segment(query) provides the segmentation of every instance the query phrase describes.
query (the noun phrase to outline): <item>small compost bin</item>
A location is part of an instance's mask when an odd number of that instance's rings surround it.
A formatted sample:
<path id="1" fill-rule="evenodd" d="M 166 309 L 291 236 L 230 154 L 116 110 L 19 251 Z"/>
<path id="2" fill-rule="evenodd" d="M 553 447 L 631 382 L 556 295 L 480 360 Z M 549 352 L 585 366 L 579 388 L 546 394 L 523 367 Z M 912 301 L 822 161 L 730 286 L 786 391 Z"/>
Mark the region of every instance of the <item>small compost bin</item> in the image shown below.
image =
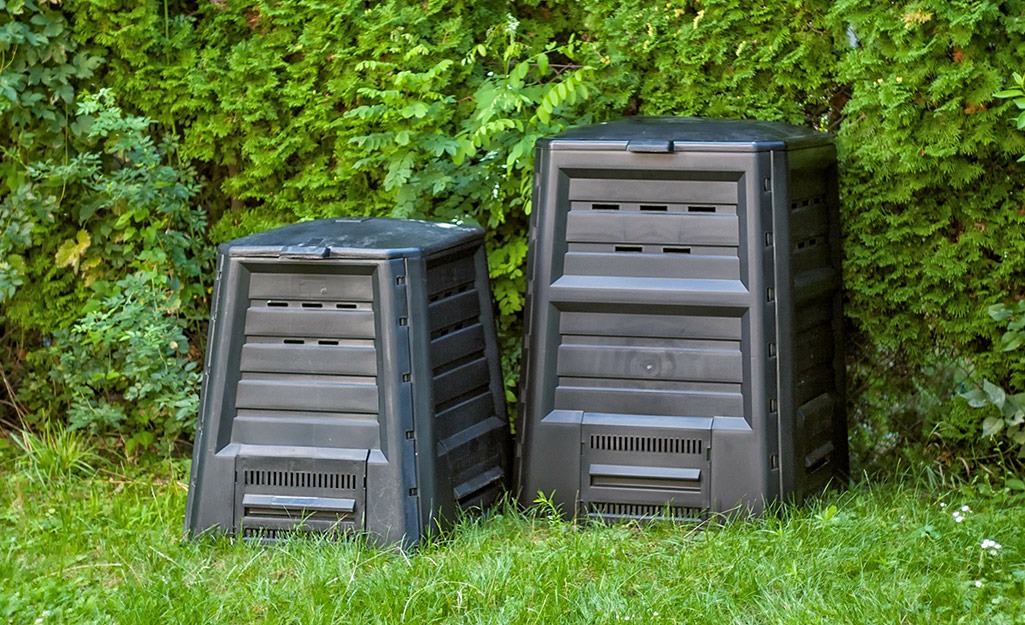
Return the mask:
<path id="1" fill-rule="evenodd" d="M 510 474 L 511 447 L 495 333 L 483 235 L 479 228 L 398 219 L 353 218 L 321 220 L 287 226 L 224 243 L 219 250 L 206 364 L 186 518 L 187 529 L 196 534 L 212 528 L 246 538 L 272 540 L 290 532 L 367 533 L 380 543 L 414 544 L 427 532 L 452 519 L 459 508 L 486 507 L 501 496 Z"/>

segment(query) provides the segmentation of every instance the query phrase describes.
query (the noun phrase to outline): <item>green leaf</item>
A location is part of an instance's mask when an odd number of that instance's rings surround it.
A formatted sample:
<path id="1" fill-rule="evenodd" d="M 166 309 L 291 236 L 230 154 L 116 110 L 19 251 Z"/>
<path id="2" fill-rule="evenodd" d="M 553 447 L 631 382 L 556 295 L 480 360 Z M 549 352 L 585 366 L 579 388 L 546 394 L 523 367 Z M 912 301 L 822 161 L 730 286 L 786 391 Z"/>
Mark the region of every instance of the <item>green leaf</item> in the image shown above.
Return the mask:
<path id="1" fill-rule="evenodd" d="M 1006 304 L 1001 303 L 992 305 L 988 309 L 988 313 L 991 318 L 997 321 L 1005 321 L 1009 319 L 1013 316 L 1013 311 Z"/>
<path id="2" fill-rule="evenodd" d="M 1016 478 L 1011 478 L 1005 481 L 1005 485 L 1009 488 L 1013 490 L 1025 490 L 1025 482 L 1020 479 Z"/>
<path id="3" fill-rule="evenodd" d="M 1000 409 L 1004 406 L 1006 395 L 1003 389 L 987 380 L 984 380 L 983 385 L 983 389 L 991 403 Z"/>
<path id="4" fill-rule="evenodd" d="M 549 59 L 547 55 L 542 53 L 537 56 L 537 66 L 540 77 L 547 74 L 549 63 Z"/>
<path id="5" fill-rule="evenodd" d="M 994 97 L 999 98 L 1012 98 L 1019 97 L 1023 95 L 1022 90 L 1016 88 L 998 92 L 993 94 Z"/>
<path id="6" fill-rule="evenodd" d="M 85 230 L 81 230 L 75 239 L 70 239 L 63 242 L 56 253 L 54 258 L 59 266 L 72 266 L 73 271 L 77 272 L 82 255 L 91 246 L 91 238 L 89 233 Z"/>
<path id="7" fill-rule="evenodd" d="M 984 420 L 982 427 L 982 433 L 984 437 L 990 437 L 1000 432 L 1004 426 L 1004 421 L 1002 418 L 994 417 L 989 417 Z"/>
<path id="8" fill-rule="evenodd" d="M 974 387 L 969 390 L 958 394 L 970 404 L 968 405 L 974 408 L 979 408 L 988 405 L 988 398 L 982 389 Z"/>
<path id="9" fill-rule="evenodd" d="M 538 119 L 544 124 L 548 124 L 550 120 L 550 109 L 546 109 L 544 105 L 537 108 L 536 114 Z"/>
<path id="10" fill-rule="evenodd" d="M 1015 350 L 1023 344 L 1023 337 L 1021 332 L 1012 330 L 1005 333 L 1001 338 L 1001 347 L 1004 352 Z"/>

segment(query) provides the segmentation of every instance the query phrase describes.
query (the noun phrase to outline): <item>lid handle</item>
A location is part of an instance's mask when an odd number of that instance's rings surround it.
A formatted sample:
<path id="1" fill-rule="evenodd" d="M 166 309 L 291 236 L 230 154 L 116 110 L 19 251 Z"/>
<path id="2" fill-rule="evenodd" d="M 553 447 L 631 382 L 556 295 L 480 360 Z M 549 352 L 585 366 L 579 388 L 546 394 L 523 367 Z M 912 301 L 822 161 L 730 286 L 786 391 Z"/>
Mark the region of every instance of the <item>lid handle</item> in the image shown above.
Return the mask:
<path id="1" fill-rule="evenodd" d="M 630 140 L 627 145 L 627 150 L 632 152 L 649 153 L 673 153 L 673 142 L 669 140 Z"/>
<path id="2" fill-rule="evenodd" d="M 280 252 L 279 257 L 284 258 L 309 259 L 318 259 L 327 258 L 330 252 L 330 248 L 325 246 L 318 246 L 297 245 L 293 246 L 286 246 Z"/>

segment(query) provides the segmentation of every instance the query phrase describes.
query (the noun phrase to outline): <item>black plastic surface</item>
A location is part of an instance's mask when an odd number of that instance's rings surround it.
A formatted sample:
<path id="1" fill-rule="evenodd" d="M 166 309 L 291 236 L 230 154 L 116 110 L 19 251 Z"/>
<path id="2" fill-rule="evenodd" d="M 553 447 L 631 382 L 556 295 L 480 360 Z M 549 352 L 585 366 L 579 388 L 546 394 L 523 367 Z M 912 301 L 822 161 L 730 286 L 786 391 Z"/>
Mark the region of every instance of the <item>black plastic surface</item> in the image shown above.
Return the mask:
<path id="1" fill-rule="evenodd" d="M 225 243 L 220 250 L 186 524 L 192 533 L 215 529 L 253 539 L 274 540 L 289 532 L 367 533 L 379 542 L 411 544 L 452 520 L 459 509 L 493 504 L 509 484 L 511 448 L 481 229 L 393 219 L 328 219 L 292 225 Z"/>
<path id="2" fill-rule="evenodd" d="M 768 500 L 804 498 L 847 470 L 840 276 L 839 222 L 834 148 L 829 137 L 807 129 L 769 122 L 683 118 L 633 118 L 570 130 L 538 142 L 530 242 L 523 368 L 518 434 L 518 477 L 521 496 L 531 499 L 541 490 L 579 517 L 619 519 L 669 515 L 675 518 L 697 518 L 728 510 L 760 511 Z"/>

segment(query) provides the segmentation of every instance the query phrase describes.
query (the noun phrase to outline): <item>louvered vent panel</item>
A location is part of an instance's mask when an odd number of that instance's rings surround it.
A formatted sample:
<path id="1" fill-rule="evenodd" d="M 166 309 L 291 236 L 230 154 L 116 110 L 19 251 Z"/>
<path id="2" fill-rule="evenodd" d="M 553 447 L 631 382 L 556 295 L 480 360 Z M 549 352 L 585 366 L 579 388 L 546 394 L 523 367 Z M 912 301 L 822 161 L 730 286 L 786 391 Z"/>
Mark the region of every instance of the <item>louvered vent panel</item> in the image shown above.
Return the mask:
<path id="1" fill-rule="evenodd" d="M 634 519 L 642 521 L 649 520 L 698 521 L 706 519 L 708 515 L 706 509 L 696 507 L 662 506 L 646 504 L 613 503 L 603 502 L 589 502 L 585 504 L 588 517 L 597 520 L 613 520 L 617 521 Z"/>
<path id="2" fill-rule="evenodd" d="M 250 280 L 250 300 L 244 322 L 245 342 L 241 350 L 240 371 L 235 407 L 248 411 L 262 411 L 272 417 L 307 416 L 311 413 L 374 419 L 379 411 L 377 380 L 376 326 L 371 275 L 315 275 L 268 273 L 254 273 Z"/>
<path id="3" fill-rule="evenodd" d="M 822 487 L 832 474 L 834 413 L 837 382 L 833 367 L 835 355 L 834 334 L 834 293 L 839 276 L 833 264 L 834 252 L 830 244 L 829 211 L 824 210 L 825 196 L 812 195 L 791 201 L 791 262 L 794 290 L 794 402 L 797 407 L 797 434 L 798 457 L 804 459 L 797 468 L 805 473 L 804 492 L 812 492 Z"/>
<path id="4" fill-rule="evenodd" d="M 429 321 L 431 333 L 430 353 L 433 370 L 434 404 L 438 439 L 445 439 L 492 416 L 494 412 L 489 386 L 490 376 L 485 355 L 484 333 L 480 320 L 480 295 L 475 286 L 476 273 L 473 254 L 463 254 L 429 261 L 427 273 Z"/>
<path id="5" fill-rule="evenodd" d="M 499 452 L 507 425 L 496 417 L 490 385 L 491 374 L 485 352 L 485 337 L 480 315 L 481 295 L 476 286 L 477 272 L 473 253 L 463 253 L 428 261 L 427 270 L 429 324 L 431 333 L 430 353 L 432 366 L 437 456 L 450 467 L 455 500 L 462 506 L 488 504 L 498 495 L 504 476 L 504 458 Z"/>
<path id="6" fill-rule="evenodd" d="M 563 274 L 572 276 L 643 277 L 671 277 L 679 279 L 740 280 L 739 229 L 736 204 L 573 201 L 567 217 L 567 250 L 564 260 Z"/>
<path id="7" fill-rule="evenodd" d="M 555 397 L 555 409 L 626 414 L 655 414 L 673 416 L 743 416 L 742 390 L 743 360 L 740 344 L 741 318 L 616 313 L 566 312 L 561 315 L 562 342 L 558 350 L 557 370 L 559 382 Z"/>
<path id="8" fill-rule="evenodd" d="M 703 442 L 699 439 L 660 437 L 650 437 L 615 435 L 603 435 L 593 434 L 590 438 L 591 449 L 605 451 L 644 452 L 649 453 L 676 454 L 702 454 L 704 446 Z"/>
<path id="9" fill-rule="evenodd" d="M 243 474 L 244 486 L 261 486 L 288 487 L 294 489 L 336 489 L 349 490 L 356 489 L 358 485 L 358 476 L 354 474 L 330 473 L 324 473 L 301 471 L 245 470 Z"/>

